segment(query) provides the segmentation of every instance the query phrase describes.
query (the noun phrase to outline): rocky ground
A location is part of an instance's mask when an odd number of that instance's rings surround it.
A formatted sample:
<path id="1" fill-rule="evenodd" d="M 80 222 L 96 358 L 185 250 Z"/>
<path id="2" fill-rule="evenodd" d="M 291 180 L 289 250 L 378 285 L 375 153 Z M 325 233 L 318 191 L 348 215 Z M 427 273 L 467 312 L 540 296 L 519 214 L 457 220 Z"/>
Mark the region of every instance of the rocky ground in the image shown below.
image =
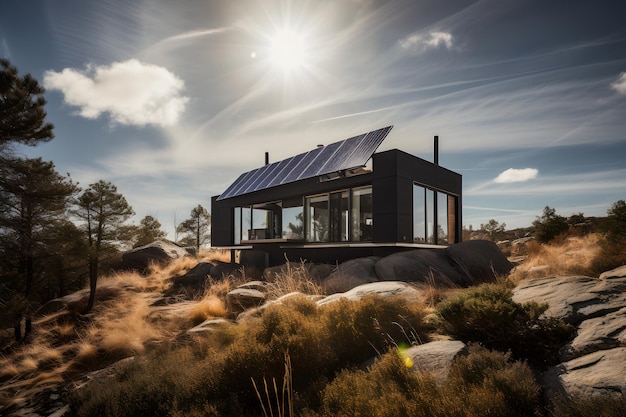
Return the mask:
<path id="1" fill-rule="evenodd" d="M 545 316 L 560 318 L 577 327 L 576 337 L 560 350 L 561 363 L 546 370 L 542 382 L 546 392 L 588 396 L 624 396 L 626 392 L 626 299 L 626 266 L 604 273 L 598 278 L 579 276 L 557 276 L 524 280 L 513 289 L 514 301 L 521 303 L 532 301 L 549 304 Z M 432 301 L 433 284 L 440 282 L 442 290 L 497 280 L 509 272 L 512 266 L 493 243 L 485 242 L 467 243 L 437 251 L 417 251 L 405 252 L 385 258 L 367 258 L 350 261 L 335 269 L 301 264 L 299 272 L 314 275 L 329 296 L 317 296 L 318 306 L 331 303 L 341 298 L 356 300 L 367 294 L 400 295 L 413 301 L 425 303 Z M 127 358 L 101 369 L 59 373 L 33 372 L 31 379 L 3 377 L 0 381 L 0 392 L 12 401 L 10 406 L 0 406 L 0 416 L 62 416 L 67 412 L 66 393 L 96 378 L 106 378 L 133 358 L 129 353 Z M 168 319 L 177 326 L 190 321 L 175 321 L 171 317 L 184 317 L 197 303 L 185 296 L 191 287 L 205 281 L 212 271 L 222 273 L 226 267 L 220 262 L 202 262 L 182 273 L 173 275 L 169 289 L 147 287 L 140 290 L 127 284 L 124 291 L 139 292 L 147 307 L 146 317 Z M 214 327 L 260 314 L 269 303 L 281 302 L 282 298 L 272 297 L 272 285 L 287 267 L 298 269 L 296 264 L 266 271 L 262 278 L 244 283 L 224 294 L 228 314 L 183 327 L 169 337 L 177 337 L 213 331 Z M 443 336 L 438 340 L 409 348 L 405 353 L 407 359 L 418 365 L 413 369 L 431 372 L 438 378 L 444 378 L 452 359 L 468 350 L 464 343 Z M 87 293 L 78 293 L 52 302 L 42 311 L 49 315 L 65 309 L 84 298 Z"/>

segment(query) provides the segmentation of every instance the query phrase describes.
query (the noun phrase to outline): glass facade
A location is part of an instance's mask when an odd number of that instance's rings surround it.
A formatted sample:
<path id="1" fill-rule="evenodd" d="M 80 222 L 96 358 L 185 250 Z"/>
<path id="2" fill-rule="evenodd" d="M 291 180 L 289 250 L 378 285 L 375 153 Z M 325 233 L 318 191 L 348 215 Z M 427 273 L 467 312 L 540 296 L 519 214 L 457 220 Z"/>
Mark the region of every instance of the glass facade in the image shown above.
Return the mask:
<path id="1" fill-rule="evenodd" d="M 455 242 L 456 220 L 455 212 L 456 208 L 456 197 L 448 194 L 430 189 L 414 183 L 413 190 L 413 241 L 416 243 L 422 243 L 444 245 L 451 244 Z"/>
<path id="2" fill-rule="evenodd" d="M 342 190 L 301 198 L 234 208 L 234 244 L 240 244 L 246 241 L 275 239 L 317 242 L 371 241 L 373 237 L 372 231 L 373 227 L 372 195 L 371 187 L 367 186 L 349 190 Z"/>

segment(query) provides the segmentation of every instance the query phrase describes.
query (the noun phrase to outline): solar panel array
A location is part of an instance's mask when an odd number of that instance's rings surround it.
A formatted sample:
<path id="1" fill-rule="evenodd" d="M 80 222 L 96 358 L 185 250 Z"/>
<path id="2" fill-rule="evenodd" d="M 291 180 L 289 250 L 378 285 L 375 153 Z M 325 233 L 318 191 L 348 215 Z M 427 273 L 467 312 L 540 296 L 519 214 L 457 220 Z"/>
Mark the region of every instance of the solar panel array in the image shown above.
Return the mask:
<path id="1" fill-rule="evenodd" d="M 217 201 L 297 181 L 364 166 L 388 134 L 393 126 L 387 127 L 356 136 L 322 147 L 261 167 L 243 174 L 218 197 Z"/>

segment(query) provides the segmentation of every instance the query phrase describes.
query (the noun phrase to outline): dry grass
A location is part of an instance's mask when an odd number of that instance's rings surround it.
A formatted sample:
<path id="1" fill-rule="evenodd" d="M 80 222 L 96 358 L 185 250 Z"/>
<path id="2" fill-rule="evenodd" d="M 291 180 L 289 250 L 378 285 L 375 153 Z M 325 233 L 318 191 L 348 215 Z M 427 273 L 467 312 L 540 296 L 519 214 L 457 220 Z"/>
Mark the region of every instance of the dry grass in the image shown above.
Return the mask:
<path id="1" fill-rule="evenodd" d="M 518 283 L 524 280 L 529 279 L 561 275 L 584 275 L 588 274 L 594 258 L 598 255 L 600 248 L 598 244 L 600 237 L 597 233 L 583 236 L 566 237 L 556 242 L 544 245 L 534 241 L 527 245 L 528 257 L 510 273 L 509 278 L 513 283 Z"/>
<path id="2" fill-rule="evenodd" d="M 196 325 L 210 318 L 219 317 L 224 317 L 226 314 L 226 308 L 223 301 L 215 295 L 208 295 L 190 308 L 189 315 L 191 322 Z"/>
<path id="3" fill-rule="evenodd" d="M 283 272 L 274 274 L 268 285 L 268 299 L 275 299 L 287 294 L 295 292 L 300 292 L 309 295 L 320 295 L 324 293 L 322 286 L 315 282 L 313 278 L 310 274 L 304 261 L 295 266 L 288 262 L 285 266 L 286 268 Z"/>

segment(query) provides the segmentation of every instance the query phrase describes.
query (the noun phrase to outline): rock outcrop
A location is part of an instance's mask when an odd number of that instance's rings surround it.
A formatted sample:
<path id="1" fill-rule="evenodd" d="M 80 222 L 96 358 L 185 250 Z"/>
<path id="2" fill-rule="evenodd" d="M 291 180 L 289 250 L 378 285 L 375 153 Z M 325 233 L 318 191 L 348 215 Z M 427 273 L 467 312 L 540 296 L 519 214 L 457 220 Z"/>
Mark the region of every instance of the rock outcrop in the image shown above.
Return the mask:
<path id="1" fill-rule="evenodd" d="M 480 240 L 471 240 L 439 249 L 418 249 L 396 253 L 382 258 L 373 257 L 353 259 L 339 265 L 336 271 L 326 278 L 322 283 L 327 292 L 344 292 L 358 285 L 380 281 L 397 281 L 421 283 L 442 288 L 450 287 L 467 286 L 484 282 L 493 282 L 500 276 L 506 276 L 514 266 L 493 242 Z"/>
<path id="2" fill-rule="evenodd" d="M 135 248 L 126 252 L 122 256 L 122 269 L 132 269 L 140 271 L 145 271 L 152 264 L 164 265 L 175 259 L 192 254 L 188 249 L 166 240 L 160 240 L 141 247 Z"/>
<path id="3" fill-rule="evenodd" d="M 573 396 L 626 396 L 626 336 L 626 267 L 621 267 L 614 270 L 605 272 L 598 278 L 576 276 L 544 278 L 527 281 L 520 284 L 513 291 L 513 300 L 520 303 L 532 301 L 549 305 L 544 315 L 561 319 L 577 327 L 577 333 L 574 339 L 561 350 L 561 363 L 549 369 L 544 376 L 544 385 L 548 395 L 558 393 Z"/>

